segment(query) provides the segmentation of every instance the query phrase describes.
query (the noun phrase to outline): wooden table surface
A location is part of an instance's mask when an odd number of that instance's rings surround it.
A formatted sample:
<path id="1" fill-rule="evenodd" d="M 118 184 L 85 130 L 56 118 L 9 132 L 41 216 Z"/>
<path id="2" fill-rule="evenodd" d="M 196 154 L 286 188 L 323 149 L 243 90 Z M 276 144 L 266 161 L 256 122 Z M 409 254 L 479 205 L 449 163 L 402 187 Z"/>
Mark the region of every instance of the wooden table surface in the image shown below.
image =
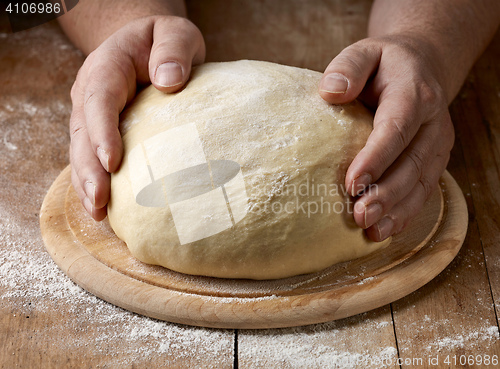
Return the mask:
<path id="1" fill-rule="evenodd" d="M 496 367 L 500 358 L 500 345 L 497 311 L 500 306 L 500 190 L 500 31 L 473 68 L 462 89 L 450 108 L 457 135 L 448 169 L 462 188 L 468 204 L 470 220 L 468 234 L 462 249 L 450 266 L 431 282 L 405 298 L 371 312 L 338 321 L 304 327 L 253 331 L 204 329 L 158 321 L 124 311 L 92 296 L 70 281 L 57 267 L 45 251 L 39 228 L 39 209 L 48 188 L 68 162 L 68 124 L 71 108 L 69 91 L 84 57 L 66 38 L 55 22 L 14 34 L 0 32 L 0 368 L 159 368 L 264 368 L 399 367 L 410 368 L 435 367 Z M 230 1 L 188 1 L 189 14 L 205 35 L 209 61 L 260 59 L 322 71 L 333 57 L 344 47 L 365 36 L 370 0 L 298 1 Z"/>

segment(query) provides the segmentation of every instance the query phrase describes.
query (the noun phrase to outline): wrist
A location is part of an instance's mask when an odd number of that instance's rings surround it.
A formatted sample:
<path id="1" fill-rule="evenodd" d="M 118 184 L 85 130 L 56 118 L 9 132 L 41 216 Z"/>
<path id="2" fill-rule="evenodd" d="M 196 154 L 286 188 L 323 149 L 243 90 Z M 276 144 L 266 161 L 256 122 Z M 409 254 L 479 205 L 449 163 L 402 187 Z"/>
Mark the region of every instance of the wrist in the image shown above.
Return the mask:
<path id="1" fill-rule="evenodd" d="M 435 66 L 438 72 L 440 83 L 445 92 L 448 103 L 455 97 L 474 62 L 487 46 L 499 26 L 500 2 L 496 0 L 486 0 L 482 1 L 466 0 L 447 1 L 433 0 L 418 3 L 412 0 L 400 0 L 396 1 L 382 0 L 375 0 L 370 15 L 368 33 L 370 37 L 382 37 L 394 35 L 403 35 L 408 38 L 416 40 L 420 43 L 429 47 L 424 52 L 429 55 L 430 64 Z"/>
<path id="2" fill-rule="evenodd" d="M 58 18 L 59 23 L 65 32 L 74 44 L 87 55 L 95 49 L 110 36 L 120 29 L 131 22 L 141 18 L 153 20 L 159 16 L 171 16 L 186 17 L 186 10 L 183 0 L 168 0 L 166 1 L 154 0 L 139 2 L 132 1 L 114 0 L 103 2 L 86 0 L 88 1 L 81 1 L 79 5 L 64 15 Z"/>

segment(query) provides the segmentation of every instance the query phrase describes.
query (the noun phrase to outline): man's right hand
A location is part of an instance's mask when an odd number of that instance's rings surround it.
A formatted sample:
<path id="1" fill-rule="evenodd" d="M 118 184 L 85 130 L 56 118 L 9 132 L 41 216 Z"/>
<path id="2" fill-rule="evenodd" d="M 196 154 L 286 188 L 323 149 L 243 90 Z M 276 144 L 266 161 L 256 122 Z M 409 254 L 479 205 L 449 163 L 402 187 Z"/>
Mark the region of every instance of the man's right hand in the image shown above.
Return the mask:
<path id="1" fill-rule="evenodd" d="M 122 142 L 119 130 L 119 115 L 126 105 L 135 95 L 137 83 L 144 84 L 151 83 L 159 90 L 166 93 L 177 92 L 188 80 L 192 65 L 201 64 L 205 57 L 205 47 L 202 34 L 196 26 L 185 18 L 174 16 L 150 16 L 136 19 L 130 22 L 110 36 L 88 56 L 80 70 L 71 91 L 73 106 L 70 122 L 70 157 L 72 172 L 72 183 L 87 212 L 97 221 L 105 218 L 110 192 L 110 174 L 118 168 L 122 158 Z"/>

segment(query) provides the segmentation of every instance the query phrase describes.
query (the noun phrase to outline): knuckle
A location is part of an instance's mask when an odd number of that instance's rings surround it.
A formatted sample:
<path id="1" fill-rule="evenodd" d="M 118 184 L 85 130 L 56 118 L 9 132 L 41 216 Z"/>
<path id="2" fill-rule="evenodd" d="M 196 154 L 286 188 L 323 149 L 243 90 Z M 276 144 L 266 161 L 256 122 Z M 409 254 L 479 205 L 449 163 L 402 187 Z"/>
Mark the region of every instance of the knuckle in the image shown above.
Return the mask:
<path id="1" fill-rule="evenodd" d="M 83 107 L 86 114 L 87 114 L 90 108 L 94 113 L 100 113 L 98 114 L 106 113 L 109 111 L 114 111 L 121 97 L 119 92 L 109 88 L 104 91 L 99 88 L 100 87 L 90 85 L 85 95 Z"/>
<path id="2" fill-rule="evenodd" d="M 189 19 L 182 17 L 176 17 L 174 19 L 173 17 L 174 26 L 184 28 L 191 31 L 199 30 L 198 29 Z"/>
<path id="3" fill-rule="evenodd" d="M 95 91 L 91 91 L 87 93 L 85 97 L 84 106 L 88 106 L 93 104 L 95 100 L 96 94 L 96 92 Z"/>
<path id="4" fill-rule="evenodd" d="M 412 139 L 411 135 L 410 130 L 406 129 L 406 125 L 404 121 L 400 119 L 390 119 L 382 122 L 383 127 L 388 131 L 391 132 L 400 147 L 407 147 L 410 143 Z"/>
<path id="5" fill-rule="evenodd" d="M 385 211 L 390 210 L 394 205 L 401 197 L 404 186 L 377 186 L 378 187 L 373 187 L 369 193 L 369 202 L 376 202 L 380 204 Z"/>
<path id="6" fill-rule="evenodd" d="M 424 81 L 420 81 L 422 82 L 417 83 L 416 90 L 417 96 L 421 102 L 425 106 L 433 106 L 437 104 L 441 104 L 442 94 L 438 92 L 439 87 L 433 87 L 428 83 Z"/>
<path id="7" fill-rule="evenodd" d="M 437 186 L 437 181 L 435 184 L 433 181 L 431 182 L 428 177 L 421 177 L 418 182 L 422 189 L 423 189 L 424 195 L 424 199 L 427 200 L 433 191 L 436 186 Z"/>
<path id="8" fill-rule="evenodd" d="M 76 138 L 83 133 L 83 126 L 79 125 L 75 125 L 77 126 L 72 126 L 70 129 L 70 136 L 72 141 Z"/>
<path id="9" fill-rule="evenodd" d="M 434 80 L 430 79 L 422 79 L 422 77 L 416 76 L 415 91 L 416 98 L 419 103 L 428 110 L 432 111 L 436 114 L 439 114 L 444 111 L 447 111 L 447 106 L 448 106 L 444 92 L 442 88 L 438 82 Z"/>
<path id="10" fill-rule="evenodd" d="M 69 132 L 71 141 L 73 141 L 75 138 L 83 133 L 85 129 L 84 128 L 85 123 L 78 119 L 77 115 L 73 110 L 73 112 L 70 119 L 70 127 Z"/>
<path id="11" fill-rule="evenodd" d="M 391 208 L 394 204 L 394 203 L 400 199 L 401 195 L 401 191 L 398 187 L 394 186 L 391 186 L 386 190 L 384 194 L 379 197 L 379 201 L 382 205 L 384 209 L 386 209 Z"/>
<path id="12" fill-rule="evenodd" d="M 334 60 L 333 65 L 336 70 L 345 75 L 351 78 L 351 79 L 364 74 L 364 68 L 360 65 L 359 50 L 350 50 L 342 53 L 337 56 Z"/>
<path id="13" fill-rule="evenodd" d="M 374 46 L 365 40 L 361 40 L 347 47 L 338 54 L 327 69 L 335 69 L 344 74 L 348 74 L 350 78 L 356 78 L 363 75 L 367 66 L 363 64 L 366 59 L 366 55 L 370 54 Z"/>
<path id="14" fill-rule="evenodd" d="M 350 56 L 346 55 L 338 60 L 337 67 L 346 72 L 345 74 L 349 74 L 354 76 L 358 76 L 363 74 L 363 69 L 361 65 L 359 63 L 357 59 L 349 57 Z"/>
<path id="15" fill-rule="evenodd" d="M 190 37 L 194 37 L 197 39 L 203 39 L 202 33 L 201 32 L 197 26 L 192 22 L 189 19 L 181 17 L 176 17 L 178 18 L 175 18 L 178 25 L 186 30 L 192 36 Z"/>
<path id="16" fill-rule="evenodd" d="M 409 152 L 405 152 L 405 156 L 408 158 L 409 162 L 413 167 L 415 173 L 417 173 L 418 177 L 421 177 L 423 173 L 423 169 L 425 166 L 426 162 L 425 158 L 425 154 L 418 150 L 413 150 Z"/>
<path id="17" fill-rule="evenodd" d="M 379 42 L 374 42 L 373 38 L 365 38 L 352 44 L 349 48 L 356 51 L 359 55 L 365 55 L 379 48 L 380 47 L 378 43 Z"/>
<path id="18" fill-rule="evenodd" d="M 181 40 L 185 42 L 191 43 L 193 39 L 203 38 L 201 32 L 197 26 L 193 22 L 188 19 L 183 17 L 173 16 L 166 17 L 166 22 L 168 22 L 168 28 L 171 32 L 170 34 Z"/>
<path id="19" fill-rule="evenodd" d="M 87 74 L 85 90 L 82 94 L 82 98 L 84 106 L 89 104 L 110 103 L 116 105 L 121 105 L 122 101 L 125 101 L 131 92 L 135 92 L 136 79 L 135 74 L 132 70 L 133 67 L 128 57 L 109 55 L 105 55 L 102 59 L 91 68 Z"/>
<path id="20" fill-rule="evenodd" d="M 390 166 L 394 161 L 395 154 L 398 150 L 393 141 L 388 144 L 382 144 L 378 142 L 369 142 L 368 150 L 362 159 L 366 160 L 365 172 L 370 173 L 372 180 L 378 180 Z"/>

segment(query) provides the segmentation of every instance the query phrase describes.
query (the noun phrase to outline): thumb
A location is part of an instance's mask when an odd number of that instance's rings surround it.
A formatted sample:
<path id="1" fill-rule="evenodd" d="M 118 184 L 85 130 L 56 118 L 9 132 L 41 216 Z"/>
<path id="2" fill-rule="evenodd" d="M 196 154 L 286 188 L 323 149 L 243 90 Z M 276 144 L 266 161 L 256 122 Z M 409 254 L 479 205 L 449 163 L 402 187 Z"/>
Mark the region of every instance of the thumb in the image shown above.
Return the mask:
<path id="1" fill-rule="evenodd" d="M 179 17 L 168 16 L 160 18 L 154 23 L 153 38 L 153 42 L 149 62 L 149 73 L 152 84 L 159 90 L 163 92 L 170 93 L 175 92 L 181 89 L 189 78 L 192 65 L 203 63 L 205 56 L 205 46 L 202 34 L 196 26 L 187 19 Z"/>
<path id="2" fill-rule="evenodd" d="M 340 104 L 349 102 L 357 98 L 365 86 L 368 80 L 377 68 L 381 57 L 381 49 L 373 44 L 367 45 L 362 40 L 346 48 L 333 59 L 326 69 L 322 78 L 319 84 L 319 92 L 321 97 L 328 102 L 334 104 Z"/>

